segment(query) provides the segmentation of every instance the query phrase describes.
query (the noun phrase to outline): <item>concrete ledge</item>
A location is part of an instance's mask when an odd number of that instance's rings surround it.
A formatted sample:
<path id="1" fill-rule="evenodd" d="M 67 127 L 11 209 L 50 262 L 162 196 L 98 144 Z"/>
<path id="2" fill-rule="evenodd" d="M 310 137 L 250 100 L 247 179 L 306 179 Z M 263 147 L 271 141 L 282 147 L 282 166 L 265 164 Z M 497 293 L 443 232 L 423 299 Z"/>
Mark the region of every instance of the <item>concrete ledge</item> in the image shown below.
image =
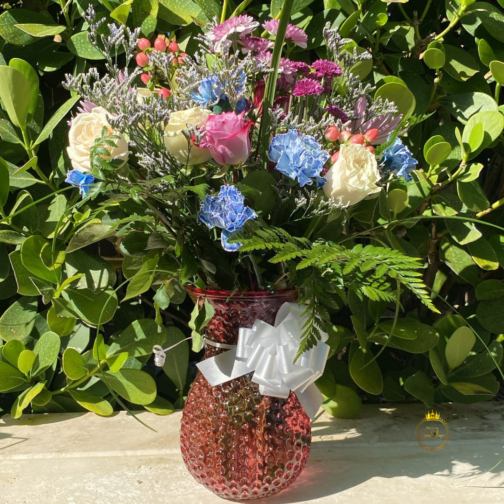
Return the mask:
<path id="1" fill-rule="evenodd" d="M 414 438 L 415 428 L 427 410 L 420 404 L 387 405 L 387 407 L 365 406 L 360 420 L 336 420 L 324 414 L 313 425 L 313 447 L 309 462 L 303 474 L 292 487 L 277 496 L 261 502 L 284 504 L 299 502 L 328 503 L 387 503 L 492 504 L 504 501 L 504 403 L 491 402 L 468 406 L 443 404 L 438 410 L 451 429 L 450 441 L 441 451 L 429 452 L 422 449 Z M 143 411 L 139 417 L 158 432 L 152 432 L 123 412 L 111 418 L 101 418 L 92 414 L 68 414 L 28 415 L 17 421 L 7 416 L 0 418 L 0 503 L 5 504 L 172 504 L 211 504 L 224 501 L 197 484 L 186 471 L 179 452 L 178 437 L 180 413 L 163 418 Z"/>

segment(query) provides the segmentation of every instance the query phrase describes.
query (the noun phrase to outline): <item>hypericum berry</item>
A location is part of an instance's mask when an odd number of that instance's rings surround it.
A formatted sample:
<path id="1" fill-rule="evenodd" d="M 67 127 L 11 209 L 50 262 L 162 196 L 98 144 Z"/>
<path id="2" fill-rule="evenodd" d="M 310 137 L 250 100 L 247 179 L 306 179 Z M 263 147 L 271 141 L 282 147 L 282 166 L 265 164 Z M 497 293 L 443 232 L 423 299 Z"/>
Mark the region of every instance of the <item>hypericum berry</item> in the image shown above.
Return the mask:
<path id="1" fill-rule="evenodd" d="M 167 47 L 166 43 L 164 39 L 160 37 L 158 37 L 154 42 L 154 49 L 158 51 L 164 52 L 165 51 Z"/>
<path id="2" fill-rule="evenodd" d="M 148 65 L 149 63 L 149 58 L 147 54 L 143 53 L 138 53 L 135 58 L 136 62 L 140 67 L 144 67 Z"/>
<path id="3" fill-rule="evenodd" d="M 168 47 L 168 48 L 170 52 L 174 53 L 179 52 L 179 46 L 176 41 L 171 41 Z"/>
<path id="4" fill-rule="evenodd" d="M 167 99 L 171 94 L 169 90 L 165 88 L 160 88 L 157 93 L 165 99 Z"/>
<path id="5" fill-rule="evenodd" d="M 146 85 L 148 84 L 151 78 L 150 74 L 144 73 L 140 76 L 141 81 Z"/>
<path id="6" fill-rule="evenodd" d="M 138 48 L 142 51 L 143 51 L 148 48 L 151 47 L 151 42 L 146 38 L 140 38 L 138 42 Z"/>
<path id="7" fill-rule="evenodd" d="M 369 145 L 365 147 L 368 151 L 369 150 L 373 155 L 375 152 L 375 150 L 373 146 Z"/>
<path id="8" fill-rule="evenodd" d="M 340 153 L 340 151 L 338 151 L 334 153 L 331 157 L 331 161 L 332 163 L 336 163 L 337 159 L 338 160 Z"/>
<path id="9" fill-rule="evenodd" d="M 352 144 L 358 144 L 362 145 L 365 143 L 365 139 L 363 135 L 361 134 L 355 134 L 357 135 L 353 135 L 349 140 L 349 143 Z"/>
<path id="10" fill-rule="evenodd" d="M 327 141 L 333 142 L 337 141 L 340 135 L 339 129 L 335 126 L 329 126 L 326 131 L 325 133 L 325 137 Z"/>
<path id="11" fill-rule="evenodd" d="M 375 128 L 372 128 L 367 131 L 364 136 L 367 142 L 373 142 L 377 137 L 379 133 L 379 130 Z"/>
<path id="12" fill-rule="evenodd" d="M 345 130 L 341 132 L 339 136 L 339 142 L 342 143 L 346 142 L 352 135 L 352 134 L 349 130 Z"/>

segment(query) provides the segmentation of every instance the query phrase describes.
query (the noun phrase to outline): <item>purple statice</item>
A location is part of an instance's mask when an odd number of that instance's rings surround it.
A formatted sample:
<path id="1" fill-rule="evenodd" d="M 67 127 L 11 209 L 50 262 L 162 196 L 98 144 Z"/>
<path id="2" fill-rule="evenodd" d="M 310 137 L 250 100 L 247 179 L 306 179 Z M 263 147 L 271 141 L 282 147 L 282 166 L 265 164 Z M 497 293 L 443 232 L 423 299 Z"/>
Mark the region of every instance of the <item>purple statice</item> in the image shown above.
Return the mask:
<path id="1" fill-rule="evenodd" d="M 253 32 L 260 24 L 248 15 L 241 15 L 229 19 L 214 27 L 207 35 L 207 39 L 215 43 L 215 50 L 218 51 L 222 50 L 224 46 L 228 46 L 233 38 L 236 39 L 243 37 Z"/>
<path id="2" fill-rule="evenodd" d="M 87 173 L 83 173 L 77 170 L 70 170 L 67 174 L 65 182 L 76 187 L 78 187 L 81 195 L 81 197 L 85 197 L 88 193 L 90 189 L 92 184 L 95 182 L 95 178 L 91 174 Z"/>
<path id="3" fill-rule="evenodd" d="M 297 180 L 301 187 L 312 184 L 315 177 L 318 189 L 327 181 L 321 176 L 325 162 L 329 159 L 329 155 L 326 151 L 322 150 L 320 145 L 314 137 L 303 134 L 298 134 L 297 129 L 291 129 L 286 133 L 276 135 L 272 140 L 269 148 L 268 155 L 269 160 L 277 164 L 275 169 L 293 180 Z"/>
<path id="4" fill-rule="evenodd" d="M 247 54 L 249 52 L 260 54 L 272 48 L 274 44 L 273 41 L 263 38 L 255 36 L 249 36 L 247 37 L 243 37 L 238 40 L 238 43 L 242 46 L 242 50 L 243 54 Z"/>
<path id="5" fill-rule="evenodd" d="M 288 24 L 286 31 L 285 36 L 286 41 L 294 44 L 302 48 L 307 48 L 307 43 L 308 37 L 306 33 L 301 29 L 292 24 Z M 279 23 L 279 19 L 270 19 L 263 24 L 263 26 L 270 34 L 275 35 L 277 34 Z"/>
<path id="6" fill-rule="evenodd" d="M 205 199 L 201 204 L 201 209 L 198 215 L 198 222 L 203 223 L 210 229 L 219 228 L 223 230 L 221 236 L 221 243 L 224 250 L 230 252 L 240 249 L 241 243 L 229 243 L 229 239 L 233 237 L 243 226 L 246 221 L 257 218 L 256 212 L 249 207 L 244 205 L 244 197 L 236 186 L 221 186 L 218 196 L 213 196 L 207 195 Z"/>
<path id="7" fill-rule="evenodd" d="M 293 95 L 297 97 L 309 95 L 321 95 L 324 91 L 324 87 L 317 80 L 309 78 L 303 78 L 297 82 L 295 86 L 293 91 Z"/>
<path id="8" fill-rule="evenodd" d="M 329 77 L 336 77 L 342 75 L 342 70 L 340 66 L 336 63 L 328 60 L 320 59 L 315 61 L 312 65 L 312 67 L 316 72 L 312 75 L 316 78 Z"/>
<path id="9" fill-rule="evenodd" d="M 383 168 L 387 171 L 394 174 L 397 177 L 402 177 L 408 182 L 413 180 L 413 179 L 410 173 L 416 168 L 418 161 L 414 158 L 412 154 L 399 138 L 396 138 L 393 144 L 383 151 L 382 164 Z"/>
<path id="10" fill-rule="evenodd" d="M 328 112 L 331 115 L 340 120 L 341 120 L 342 124 L 344 124 L 348 122 L 349 118 L 347 114 L 340 108 L 334 105 L 328 105 L 324 110 Z"/>

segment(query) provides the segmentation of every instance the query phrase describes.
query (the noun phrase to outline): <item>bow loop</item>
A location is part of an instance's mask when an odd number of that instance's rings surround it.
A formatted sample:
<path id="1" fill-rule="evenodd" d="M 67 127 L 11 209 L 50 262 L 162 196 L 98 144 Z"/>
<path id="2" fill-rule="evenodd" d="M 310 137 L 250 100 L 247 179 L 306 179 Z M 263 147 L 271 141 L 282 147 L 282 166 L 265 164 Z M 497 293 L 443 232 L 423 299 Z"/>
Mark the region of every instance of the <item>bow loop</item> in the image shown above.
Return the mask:
<path id="1" fill-rule="evenodd" d="M 326 343 L 328 336 L 323 332 L 321 340 L 312 348 L 306 352 L 294 363 L 297 352 L 302 339 L 303 327 L 307 321 L 303 314 L 306 307 L 293 303 L 284 303 L 277 314 L 274 326 L 257 319 L 250 329 L 240 327 L 237 348 L 200 362 L 197 366 L 213 387 L 253 371 L 252 381 L 259 384 L 260 394 L 283 398 L 287 398 L 291 390 L 295 392 L 308 415 L 313 418 L 324 398 L 313 383 L 322 375 L 329 352 L 329 347 Z"/>

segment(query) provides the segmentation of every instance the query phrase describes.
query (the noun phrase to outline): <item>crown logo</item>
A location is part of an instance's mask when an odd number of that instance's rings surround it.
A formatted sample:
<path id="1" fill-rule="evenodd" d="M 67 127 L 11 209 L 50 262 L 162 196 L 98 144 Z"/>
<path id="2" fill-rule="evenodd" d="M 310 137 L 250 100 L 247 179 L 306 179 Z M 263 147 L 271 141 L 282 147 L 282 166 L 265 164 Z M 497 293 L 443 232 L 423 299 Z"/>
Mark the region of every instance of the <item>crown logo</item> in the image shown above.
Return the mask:
<path id="1" fill-rule="evenodd" d="M 427 413 L 425 417 L 426 420 L 438 420 L 440 419 L 440 415 L 438 412 L 434 412 L 432 409 L 432 412 L 427 412 Z"/>

